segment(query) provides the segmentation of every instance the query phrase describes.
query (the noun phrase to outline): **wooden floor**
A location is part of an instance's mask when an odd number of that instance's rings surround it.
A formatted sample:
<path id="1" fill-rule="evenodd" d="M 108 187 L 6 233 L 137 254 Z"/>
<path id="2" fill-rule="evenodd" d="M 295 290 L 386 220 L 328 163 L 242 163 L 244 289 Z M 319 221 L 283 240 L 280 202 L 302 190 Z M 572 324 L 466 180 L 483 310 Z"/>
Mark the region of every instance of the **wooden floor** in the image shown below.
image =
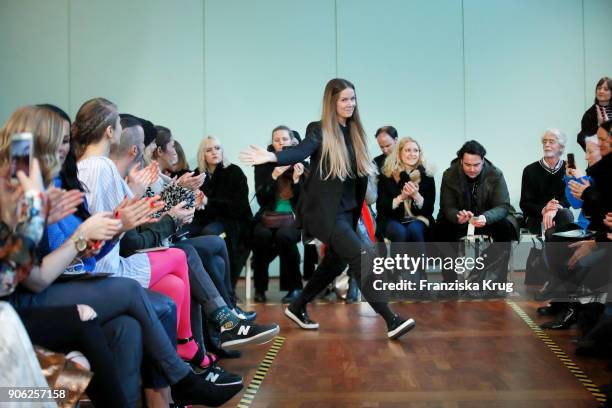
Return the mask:
<path id="1" fill-rule="evenodd" d="M 597 401 L 505 300 L 489 301 L 398 303 L 392 305 L 394 310 L 417 321 L 417 327 L 399 341 L 387 341 L 384 322 L 366 304 L 320 303 L 309 306 L 310 316 L 321 324 L 319 331 L 303 331 L 283 316 L 283 308 L 278 301 L 283 294 L 272 291 L 269 296 L 275 304 L 255 304 L 246 307 L 257 310 L 259 322 L 277 321 L 281 327 L 280 335 L 286 339 L 255 395 L 246 406 L 257 407 L 428 407 L 458 408 L 479 407 L 598 407 Z M 575 357 L 570 339 L 578 333 L 570 331 L 549 332 L 550 338 L 598 385 L 610 382 L 610 372 L 605 370 L 605 360 Z M 269 349 L 270 344 L 245 348 L 241 359 L 222 361 L 221 365 L 230 371 L 244 375 L 247 386 Z M 536 324 L 546 321 L 534 313 L 538 303 L 517 298 L 513 300 Z M 241 393 L 225 405 L 234 407 L 239 405 L 245 393 Z"/>

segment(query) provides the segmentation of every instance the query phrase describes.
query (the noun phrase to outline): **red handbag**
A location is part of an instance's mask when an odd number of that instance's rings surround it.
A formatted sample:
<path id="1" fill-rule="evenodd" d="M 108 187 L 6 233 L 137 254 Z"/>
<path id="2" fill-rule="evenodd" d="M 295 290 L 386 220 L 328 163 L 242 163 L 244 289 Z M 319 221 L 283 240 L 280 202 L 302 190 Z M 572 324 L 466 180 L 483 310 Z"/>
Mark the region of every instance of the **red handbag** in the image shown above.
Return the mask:
<path id="1" fill-rule="evenodd" d="M 261 218 L 261 222 L 264 227 L 271 229 L 275 229 L 285 227 L 295 227 L 295 217 L 293 213 L 282 212 L 268 211 L 264 211 Z"/>

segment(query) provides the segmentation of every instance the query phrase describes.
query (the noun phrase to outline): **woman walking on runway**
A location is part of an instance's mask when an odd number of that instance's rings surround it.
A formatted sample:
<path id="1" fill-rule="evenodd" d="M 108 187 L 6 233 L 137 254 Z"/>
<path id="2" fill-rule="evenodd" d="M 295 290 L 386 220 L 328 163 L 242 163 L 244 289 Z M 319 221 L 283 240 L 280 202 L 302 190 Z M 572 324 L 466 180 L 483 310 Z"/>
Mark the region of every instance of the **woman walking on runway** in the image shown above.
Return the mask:
<path id="1" fill-rule="evenodd" d="M 310 123 L 307 128 L 305 139 L 297 146 L 277 152 L 270 152 L 263 148 L 252 146 L 250 150 L 240 153 L 243 163 L 254 165 L 275 161 L 279 166 L 292 165 L 310 157 L 311 174 L 306 181 L 297 210 L 297 216 L 306 236 L 316 237 L 326 245 L 325 257 L 314 273 L 300 296 L 287 307 L 285 314 L 303 329 L 317 330 L 320 325 L 310 319 L 305 306 L 341 273 L 348 263 L 350 275 L 355 277 L 361 283 L 362 258 L 366 261 L 364 270 L 371 271 L 372 254 L 363 249 L 361 241 L 356 229 L 366 191 L 368 176 L 373 170 L 368 153 L 365 135 L 358 111 L 354 85 L 346 80 L 337 78 L 329 81 L 324 90 L 322 120 Z M 412 318 L 405 319 L 392 312 L 386 302 L 378 302 L 368 299 L 369 304 L 387 323 L 389 339 L 397 339 L 415 326 L 415 322 Z M 367 289 L 363 296 L 369 298 Z"/>

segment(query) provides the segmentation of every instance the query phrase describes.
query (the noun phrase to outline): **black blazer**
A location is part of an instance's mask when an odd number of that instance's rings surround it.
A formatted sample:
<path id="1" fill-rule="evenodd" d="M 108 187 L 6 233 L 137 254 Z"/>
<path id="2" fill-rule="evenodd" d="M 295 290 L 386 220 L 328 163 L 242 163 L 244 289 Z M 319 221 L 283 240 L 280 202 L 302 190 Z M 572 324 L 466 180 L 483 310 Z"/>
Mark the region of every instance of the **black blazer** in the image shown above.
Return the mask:
<path id="1" fill-rule="evenodd" d="M 340 206 L 343 188 L 343 182 L 339 179 L 335 178 L 323 180 L 319 167 L 322 151 L 322 131 L 320 122 L 311 122 L 307 128 L 305 138 L 299 145 L 284 150 L 276 154 L 277 160 L 277 165 L 288 165 L 300 162 L 310 156 L 310 176 L 306 179 L 303 192 L 300 196 L 296 214 L 297 220 L 304 232 L 304 238 L 315 237 L 324 243 L 328 244 Z M 356 185 L 356 198 L 357 206 L 353 211 L 353 227 L 356 228 L 360 216 L 362 204 L 364 200 L 367 187 L 367 177 L 357 177 L 355 181 Z"/>
<path id="2" fill-rule="evenodd" d="M 400 179 L 397 183 L 394 178 L 380 174 L 378 184 L 377 211 L 377 234 L 383 234 L 389 219 L 400 220 L 406 215 L 403 204 L 392 210 L 392 200 L 400 194 L 404 183 Z M 413 202 L 411 208 L 412 215 L 420 215 L 426 217 L 429 221 L 429 228 L 434 226 L 433 212 L 436 192 L 435 181 L 432 177 L 427 175 L 422 165 L 417 168 L 421 174 L 421 180 L 419 184 L 419 191 L 424 199 L 423 206 L 420 210 Z"/>
<path id="3" fill-rule="evenodd" d="M 598 127 L 596 106 L 594 103 L 584 114 L 581 121 L 581 129 L 577 136 L 577 141 L 580 146 L 586 151 L 585 142 L 585 138 L 588 136 L 595 135 L 597 131 Z"/>

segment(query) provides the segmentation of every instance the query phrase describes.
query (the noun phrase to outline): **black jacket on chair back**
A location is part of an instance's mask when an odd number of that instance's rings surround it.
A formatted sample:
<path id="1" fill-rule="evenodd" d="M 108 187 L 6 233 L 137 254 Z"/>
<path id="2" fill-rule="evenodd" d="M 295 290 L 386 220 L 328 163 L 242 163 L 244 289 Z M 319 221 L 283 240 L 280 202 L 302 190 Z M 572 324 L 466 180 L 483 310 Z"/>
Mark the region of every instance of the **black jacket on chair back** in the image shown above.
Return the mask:
<path id="1" fill-rule="evenodd" d="M 296 211 L 297 222 L 303 230 L 305 239 L 314 237 L 327 244 L 332 232 L 339 209 L 343 191 L 343 181 L 337 178 L 323 179 L 320 170 L 320 163 L 322 152 L 322 136 L 321 121 L 310 123 L 307 128 L 305 138 L 301 143 L 296 146 L 288 148 L 276 154 L 279 166 L 294 164 L 302 161 L 310 156 L 310 175 L 306 180 Z M 353 227 L 356 228 L 365 196 L 367 185 L 367 177 L 355 177 L 355 190 L 357 207 L 353 211 Z"/>

